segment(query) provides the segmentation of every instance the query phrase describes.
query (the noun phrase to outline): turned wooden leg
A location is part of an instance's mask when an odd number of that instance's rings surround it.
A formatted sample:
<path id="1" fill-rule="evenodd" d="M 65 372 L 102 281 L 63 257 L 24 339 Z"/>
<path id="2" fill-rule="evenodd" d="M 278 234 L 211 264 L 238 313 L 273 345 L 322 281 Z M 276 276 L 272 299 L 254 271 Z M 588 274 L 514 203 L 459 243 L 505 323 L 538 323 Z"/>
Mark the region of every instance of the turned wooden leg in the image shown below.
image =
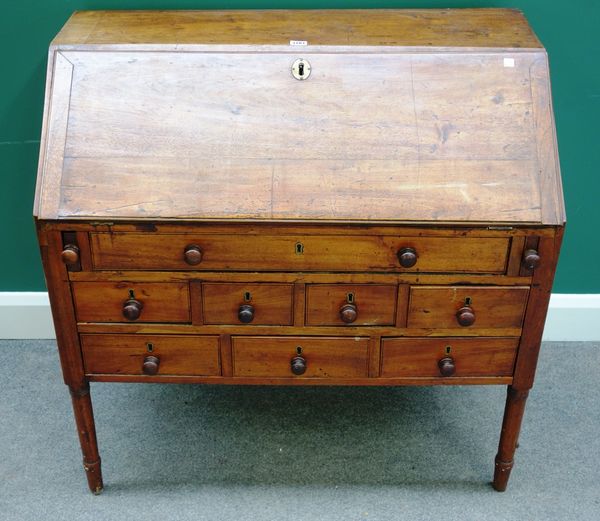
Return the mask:
<path id="1" fill-rule="evenodd" d="M 103 488 L 101 469 L 101 464 L 98 450 L 92 406 L 89 387 L 87 382 L 84 387 L 77 389 L 70 388 L 74 412 L 83 458 L 83 466 L 85 470 L 90 490 L 95 494 L 100 494 Z"/>
<path id="2" fill-rule="evenodd" d="M 518 390 L 509 385 L 507 392 L 507 397 L 498 451 L 495 460 L 495 469 L 493 483 L 493 487 L 498 491 L 505 491 L 514 462 L 514 455 L 518 442 L 520 429 L 527 399 L 529 390 Z"/>

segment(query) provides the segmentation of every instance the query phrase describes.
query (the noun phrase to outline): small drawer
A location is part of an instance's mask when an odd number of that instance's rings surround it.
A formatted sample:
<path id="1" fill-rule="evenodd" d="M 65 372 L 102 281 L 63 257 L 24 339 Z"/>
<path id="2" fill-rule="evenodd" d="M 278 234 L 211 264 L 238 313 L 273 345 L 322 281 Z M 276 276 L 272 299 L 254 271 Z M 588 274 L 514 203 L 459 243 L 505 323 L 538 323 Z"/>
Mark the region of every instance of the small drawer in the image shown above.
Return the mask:
<path id="1" fill-rule="evenodd" d="M 243 324 L 266 325 L 291 325 L 293 320 L 293 285 L 289 284 L 266 283 L 262 284 L 227 283 L 202 283 L 203 317 L 205 324 Z"/>
<path id="2" fill-rule="evenodd" d="M 338 378 L 367 377 L 368 373 L 368 339 L 363 337 L 244 337 L 232 337 L 233 370 L 234 376 L 245 377 Z"/>
<path id="3" fill-rule="evenodd" d="M 470 287 L 466 286 L 444 287 L 416 286 L 411 287 L 407 327 L 412 328 L 514 328 L 521 328 L 528 296 L 529 288 L 525 287 Z"/>
<path id="4" fill-rule="evenodd" d="M 187 283 L 137 283 L 121 282 L 117 283 L 101 282 L 73 282 L 72 287 L 76 310 L 77 320 L 81 322 L 171 322 L 184 323 L 190 321 L 189 298 L 189 288 Z"/>
<path id="5" fill-rule="evenodd" d="M 201 375 L 216 376 L 221 374 L 219 358 L 219 340 L 217 336 L 138 335 L 86 334 L 82 334 L 81 341 L 84 364 L 86 374 L 159 375 L 196 376 Z"/>
<path id="6" fill-rule="evenodd" d="M 412 272 L 505 273 L 510 238 L 500 237 L 408 237 L 366 235 L 292 235 L 224 234 L 218 235 L 99 232 L 90 234 L 94 270 L 122 270 L 131 269 L 154 270 L 285 271 L 320 271 L 361 272 L 367 271 Z"/>
<path id="7" fill-rule="evenodd" d="M 395 321 L 397 290 L 397 285 L 357 284 L 353 285 L 335 284 L 309 284 L 306 290 L 306 324 L 311 326 L 342 325 L 367 326 L 386 325 L 393 325 Z"/>
<path id="8" fill-rule="evenodd" d="M 479 376 L 508 376 L 512 375 L 519 338 L 383 338 L 382 343 L 382 377 L 435 377 L 446 378 L 454 376 L 460 377 Z"/>

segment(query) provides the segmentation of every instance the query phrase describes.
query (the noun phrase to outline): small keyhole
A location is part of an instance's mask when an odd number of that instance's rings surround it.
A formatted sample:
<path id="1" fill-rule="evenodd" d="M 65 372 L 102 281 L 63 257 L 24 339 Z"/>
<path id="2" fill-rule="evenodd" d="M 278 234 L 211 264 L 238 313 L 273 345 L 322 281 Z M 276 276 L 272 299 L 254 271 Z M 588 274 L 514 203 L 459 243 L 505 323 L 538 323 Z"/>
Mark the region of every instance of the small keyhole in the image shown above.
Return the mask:
<path id="1" fill-rule="evenodd" d="M 131 299 L 135 299 L 134 290 L 130 289 L 129 292 L 129 298 Z"/>
<path id="2" fill-rule="evenodd" d="M 351 292 L 347 294 L 347 302 L 350 304 L 354 303 L 354 294 Z"/>
<path id="3" fill-rule="evenodd" d="M 301 346 L 297 346 L 296 349 L 297 355 L 301 355 L 302 353 L 302 348 Z"/>
<path id="4" fill-rule="evenodd" d="M 297 242 L 295 246 L 295 253 L 298 255 L 302 255 L 304 252 L 304 246 L 301 242 Z"/>
<path id="5" fill-rule="evenodd" d="M 447 355 L 449 355 L 451 351 L 451 346 L 446 346 L 445 350 Z"/>
<path id="6" fill-rule="evenodd" d="M 251 301 L 251 293 L 247 291 L 245 292 L 244 293 L 244 297 L 243 297 L 245 302 L 247 302 Z"/>
<path id="7" fill-rule="evenodd" d="M 471 297 L 466 297 L 465 300 L 465 305 L 467 306 L 471 306 L 472 302 L 472 301 Z"/>
<path id="8" fill-rule="evenodd" d="M 299 63 L 298 70 L 300 76 L 303 76 L 304 74 L 304 63 Z"/>
<path id="9" fill-rule="evenodd" d="M 148 343 L 146 344 L 147 350 L 149 353 L 153 352 L 154 347 L 152 343 Z"/>

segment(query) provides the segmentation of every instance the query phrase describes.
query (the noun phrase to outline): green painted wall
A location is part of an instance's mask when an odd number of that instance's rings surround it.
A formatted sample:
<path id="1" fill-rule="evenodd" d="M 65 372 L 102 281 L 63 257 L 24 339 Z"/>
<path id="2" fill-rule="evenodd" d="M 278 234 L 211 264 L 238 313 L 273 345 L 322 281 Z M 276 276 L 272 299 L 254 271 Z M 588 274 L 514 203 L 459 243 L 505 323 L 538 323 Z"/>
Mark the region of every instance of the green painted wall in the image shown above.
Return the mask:
<path id="1" fill-rule="evenodd" d="M 598 228 L 600 224 L 600 67 L 600 40 L 599 36 L 600 4 L 597 0 L 574 0 L 568 3 L 539 0 L 402 1 L 320 0 L 226 0 L 198 1 L 116 0 L 2 0 L 0 14 L 0 47 L 3 53 L 0 81 L 0 218 L 3 232 L 0 260 L 0 291 L 44 290 L 44 282 L 31 217 L 41 122 L 46 60 L 48 43 L 74 10 L 95 9 L 159 9 L 193 8 L 204 9 L 265 8 L 486 7 L 515 7 L 523 11 L 549 51 L 561 162 L 567 209 L 568 225 L 554 291 L 562 293 L 600 293 L 600 244 Z"/>

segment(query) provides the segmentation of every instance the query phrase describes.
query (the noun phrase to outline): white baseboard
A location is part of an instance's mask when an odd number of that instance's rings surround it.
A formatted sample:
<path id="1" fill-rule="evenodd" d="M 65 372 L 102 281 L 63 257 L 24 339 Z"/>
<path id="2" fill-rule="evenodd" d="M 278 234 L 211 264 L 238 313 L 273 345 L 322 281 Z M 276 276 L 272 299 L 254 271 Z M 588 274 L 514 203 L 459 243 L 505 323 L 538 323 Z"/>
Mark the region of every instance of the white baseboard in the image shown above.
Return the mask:
<path id="1" fill-rule="evenodd" d="M 544 333 L 544 341 L 600 341 L 600 294 L 553 294 L 550 301 L 550 306 Z M 51 339 L 55 337 L 47 292 L 0 292 L 0 339 Z"/>
<path id="2" fill-rule="evenodd" d="M 0 292 L 0 339 L 53 339 L 55 335 L 48 296 L 47 292 Z"/>

